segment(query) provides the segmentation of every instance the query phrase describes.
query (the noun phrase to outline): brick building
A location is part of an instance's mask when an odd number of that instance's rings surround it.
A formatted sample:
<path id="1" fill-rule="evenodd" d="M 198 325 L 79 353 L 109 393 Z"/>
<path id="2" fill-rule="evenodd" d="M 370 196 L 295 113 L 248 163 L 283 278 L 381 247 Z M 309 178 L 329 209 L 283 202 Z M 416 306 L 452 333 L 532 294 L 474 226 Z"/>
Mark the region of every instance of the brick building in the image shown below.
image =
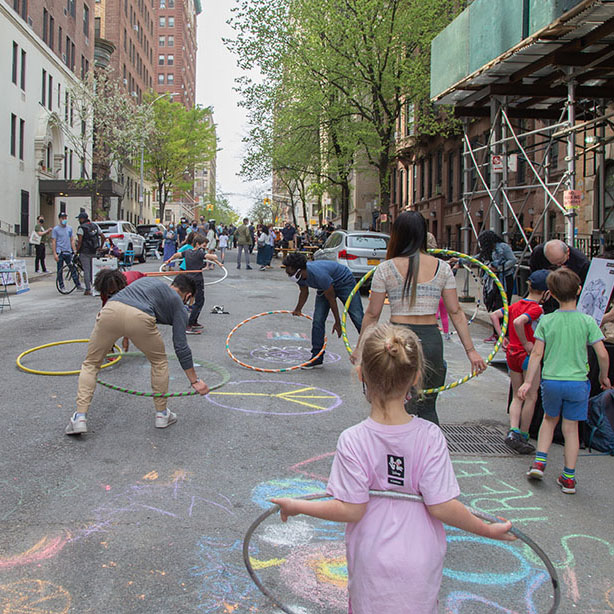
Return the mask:
<path id="1" fill-rule="evenodd" d="M 152 0 L 156 5 L 155 40 L 155 63 L 156 75 L 153 87 L 158 93 L 167 93 L 177 94 L 172 98 L 190 108 L 195 104 L 195 78 L 197 43 L 196 38 L 196 17 L 201 11 L 200 0 Z"/>

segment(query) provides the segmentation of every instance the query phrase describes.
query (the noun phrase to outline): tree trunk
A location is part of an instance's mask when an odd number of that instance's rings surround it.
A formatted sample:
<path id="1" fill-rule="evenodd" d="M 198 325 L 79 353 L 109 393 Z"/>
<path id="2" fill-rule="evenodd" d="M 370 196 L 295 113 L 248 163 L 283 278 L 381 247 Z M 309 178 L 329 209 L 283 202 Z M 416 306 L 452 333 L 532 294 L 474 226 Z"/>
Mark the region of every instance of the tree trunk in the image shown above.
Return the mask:
<path id="1" fill-rule="evenodd" d="M 349 216 L 350 190 L 350 188 L 347 178 L 341 181 L 341 228 L 348 230 Z"/>
<path id="2" fill-rule="evenodd" d="M 390 224 L 390 198 L 389 167 L 390 160 L 388 156 L 380 156 L 380 162 L 378 166 L 378 171 L 380 190 L 380 214 L 388 214 L 388 221 L 383 224 Z M 379 225 L 382 231 L 382 223 L 380 220 Z"/>

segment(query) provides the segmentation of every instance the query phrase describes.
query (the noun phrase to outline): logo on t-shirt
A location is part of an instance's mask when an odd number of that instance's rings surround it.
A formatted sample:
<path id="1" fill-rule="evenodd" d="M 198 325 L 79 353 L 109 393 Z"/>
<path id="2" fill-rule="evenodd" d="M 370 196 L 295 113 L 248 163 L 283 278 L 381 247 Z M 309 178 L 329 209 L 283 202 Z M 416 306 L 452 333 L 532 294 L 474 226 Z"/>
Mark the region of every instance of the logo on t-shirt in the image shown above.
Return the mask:
<path id="1" fill-rule="evenodd" d="M 402 457 L 391 455 L 387 455 L 388 463 L 387 461 L 388 469 L 388 483 L 396 485 L 403 486 L 404 484 L 404 458 Z"/>

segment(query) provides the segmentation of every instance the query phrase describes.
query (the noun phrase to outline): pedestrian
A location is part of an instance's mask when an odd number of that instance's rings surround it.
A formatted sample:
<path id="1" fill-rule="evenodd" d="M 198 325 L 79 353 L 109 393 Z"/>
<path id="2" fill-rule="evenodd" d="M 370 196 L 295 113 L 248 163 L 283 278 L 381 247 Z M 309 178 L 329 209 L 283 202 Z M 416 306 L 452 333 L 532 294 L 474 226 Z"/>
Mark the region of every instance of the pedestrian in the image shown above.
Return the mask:
<path id="1" fill-rule="evenodd" d="M 258 247 L 257 258 L 257 263 L 260 267 L 260 271 L 266 270 L 267 264 L 270 260 L 268 256 L 269 244 L 269 230 L 267 226 L 263 224 L 264 225 L 259 225 L 259 232 L 257 242 Z"/>
<path id="2" fill-rule="evenodd" d="M 57 266 L 57 283 L 60 289 L 64 289 L 63 269 L 64 265 L 70 266 L 76 251 L 76 241 L 72 227 L 67 224 L 67 212 L 60 212 L 58 217 L 59 223 L 52 229 L 52 249 Z M 80 283 L 76 267 L 71 268 L 71 275 L 77 291 L 84 291 Z"/>
<path id="3" fill-rule="evenodd" d="M 252 236 L 248 226 L 248 218 L 244 218 L 242 225 L 237 228 L 234 235 L 236 243 L 238 247 L 237 260 L 237 269 L 241 269 L 241 256 L 243 251 L 245 253 L 246 267 L 249 271 L 251 269 L 249 257 L 250 252 L 249 248 L 252 244 Z"/>
<path id="4" fill-rule="evenodd" d="M 225 253 L 228 247 L 228 242 L 229 238 L 227 229 L 224 229 L 218 239 L 218 243 L 220 251 L 220 260 L 223 265 L 225 261 Z"/>
<path id="5" fill-rule="evenodd" d="M 361 343 L 364 332 L 379 320 L 387 296 L 389 300 L 392 324 L 409 328 L 418 335 L 423 347 L 428 368 L 425 375 L 424 387 L 428 389 L 440 387 L 445 383 L 446 367 L 444 360 L 442 336 L 437 325 L 436 316 L 440 298 L 443 298 L 446 309 L 453 322 L 471 365 L 471 371 L 478 374 L 486 370 L 486 364 L 473 345 L 464 313 L 459 304 L 454 276 L 448 263 L 427 253 L 427 238 L 426 221 L 418 211 L 404 211 L 394 221 L 385 261 L 380 264 L 374 273 L 369 301 L 358 342 L 351 359 L 355 363 L 360 361 Z M 437 393 L 420 398 L 415 397 L 407 401 L 406 410 L 432 422 L 439 423 L 436 408 Z"/>
<path id="6" fill-rule="evenodd" d="M 182 217 L 180 220 L 180 224 L 177 226 L 176 233 L 176 237 L 178 246 L 181 246 L 185 241 L 187 234 L 188 223 L 186 218 Z"/>
<path id="7" fill-rule="evenodd" d="M 475 516 L 457 499 L 460 493 L 444 435 L 436 426 L 404 411 L 404 399 L 419 382 L 425 367 L 419 340 L 410 330 L 382 323 L 369 331 L 364 340 L 364 359 L 357 373 L 370 406 L 369 418 L 343 431 L 339 438 L 326 490 L 332 499 L 324 501 L 310 501 L 299 499 L 271 499 L 272 503 L 279 505 L 282 522 L 300 513 L 331 521 L 347 523 L 345 532 L 349 601 L 349 613 L 372 614 L 378 612 L 436 614 L 446 548 L 446 535 L 443 523 L 491 539 L 512 541 L 511 522 L 486 523 Z M 370 496 L 370 491 L 391 491 L 422 496 L 424 504 L 395 499 Z"/>
<path id="8" fill-rule="evenodd" d="M 478 239 L 480 250 L 478 257 L 480 261 L 489 266 L 492 271 L 496 273 L 504 288 L 509 301 L 511 301 L 514 283 L 514 274 L 517 260 L 511 248 L 502 237 L 490 230 L 485 230 L 479 234 Z M 494 281 L 488 276 L 484 275 L 484 282 L 483 287 L 485 307 L 491 313 L 501 308 L 503 304 L 501 295 Z M 494 333 L 483 341 L 488 342 L 495 342 L 497 337 Z"/>
<path id="9" fill-rule="evenodd" d="M 275 243 L 276 239 L 272 224 L 268 228 L 269 232 L 268 234 L 267 259 L 265 267 L 271 269 L 271 263 L 275 253 Z"/>
<path id="10" fill-rule="evenodd" d="M 451 336 L 449 330 L 449 320 L 447 311 L 442 297 L 440 297 L 436 317 L 441 323 L 441 327 L 443 334 L 445 340 L 449 340 Z M 427 232 L 427 250 L 437 249 L 438 245 L 435 236 L 431 233 Z"/>
<path id="11" fill-rule="evenodd" d="M 201 269 L 207 264 L 212 261 L 219 264 L 215 254 L 207 253 L 208 243 L 208 239 L 203 235 L 197 233 L 194 240 L 194 249 L 185 252 L 185 258 L 186 270 L 191 271 L 199 271 L 196 273 L 188 273 L 185 275 L 193 281 L 195 286 L 194 299 L 191 309 L 186 334 L 202 334 L 203 326 L 197 321 L 205 302 L 203 273 Z"/>
<path id="12" fill-rule="evenodd" d="M 52 228 L 44 229 L 44 217 L 40 215 L 34 228 L 35 232 L 42 238 L 39 244 L 34 246 L 35 248 L 35 273 L 39 273 L 39 267 L 42 272 L 47 272 L 45 261 L 46 249 L 48 247 L 50 240 L 50 235 L 53 229 Z"/>
<path id="13" fill-rule="evenodd" d="M 527 379 L 527 372 L 529 357 L 534 345 L 534 329 L 543 314 L 542 303 L 546 297 L 548 289 L 547 284 L 548 270 L 534 271 L 528 278 L 529 293 L 527 297 L 510 305 L 509 312 L 508 342 L 506 349 L 506 359 L 512 387 L 512 401 L 509 407 L 509 430 L 504 440 L 505 445 L 522 454 L 530 454 L 536 450 L 529 442 L 529 428 L 532 420 L 537 397 L 537 386 L 532 386 L 524 401 L 519 398 L 518 390 Z M 500 323 L 504 315 L 503 308 L 491 314 L 491 319 L 498 337 L 501 333 Z M 536 376 L 539 380 L 539 368 Z"/>
<path id="14" fill-rule="evenodd" d="M 281 232 L 282 234 L 282 247 L 286 249 L 290 248 L 291 249 L 294 247 L 292 242 L 296 233 L 295 229 L 294 229 L 289 222 L 286 222 Z"/>
<path id="15" fill-rule="evenodd" d="M 249 253 L 252 255 L 255 244 L 256 239 L 255 232 L 255 228 L 253 224 L 253 222 L 249 223 L 250 242 L 249 249 Z"/>
<path id="16" fill-rule="evenodd" d="M 168 261 L 175 254 L 177 250 L 177 235 L 173 224 L 171 221 L 166 229 L 163 234 L 164 245 L 163 256 L 164 261 Z"/>
<path id="17" fill-rule="evenodd" d="M 168 363 L 164 343 L 157 325 L 164 324 L 173 326 L 173 342 L 176 356 L 192 387 L 201 395 L 208 395 L 209 389 L 206 383 L 199 379 L 195 372 L 191 352 L 186 340 L 185 332 L 188 318 L 185 306 L 194 295 L 196 289 L 193 281 L 185 275 L 178 275 L 169 287 L 162 279 L 146 278 L 137 280 L 113 295 L 98 314 L 88 345 L 86 358 L 81 367 L 78 384 L 76 408 L 65 431 L 66 435 L 77 435 L 87 433 L 87 415 L 96 386 L 97 373 L 119 337 L 129 338 L 143 352 L 151 365 L 151 383 L 153 392 L 162 395 L 167 393 L 169 380 Z M 177 415 L 167 408 L 167 400 L 161 395 L 153 398 L 155 411 L 155 428 L 165 428 L 177 422 Z M 124 352 L 129 348 L 124 341 Z"/>
<path id="18" fill-rule="evenodd" d="M 208 242 L 208 253 L 215 256 L 217 245 L 217 234 L 215 228 L 215 221 L 210 219 L 209 224 L 209 229 L 206 235 Z M 211 264 L 207 263 L 205 268 L 208 270 L 211 270 L 215 268 L 215 266 Z"/>
<path id="19" fill-rule="evenodd" d="M 312 334 L 311 363 L 302 369 L 310 369 L 322 367 L 324 359 L 324 352 L 317 359 L 313 360 L 321 351 L 324 345 L 326 320 L 331 310 L 335 321 L 331 331 L 341 337 L 341 321 L 337 305 L 337 298 L 345 305 L 355 285 L 355 280 L 348 267 L 333 261 L 322 260 L 307 262 L 305 255 L 295 252 L 286 256 L 283 261 L 287 275 L 299 285 L 299 295 L 297 304 L 292 313 L 296 316 L 300 316 L 309 294 L 309 287 L 317 289 L 312 325 Z M 359 293 L 353 297 L 348 309 L 348 313 L 356 329 L 360 332 L 363 319 L 363 309 Z"/>
<path id="20" fill-rule="evenodd" d="M 79 256 L 84 273 L 85 295 L 91 295 L 92 279 L 92 261 L 103 244 L 103 235 L 98 225 L 90 221 L 87 213 L 83 210 L 77 217 L 79 224 L 77 231 L 77 252 Z"/>
<path id="21" fill-rule="evenodd" d="M 552 442 L 555 427 L 562 415 L 562 432 L 565 440 L 564 449 L 565 466 L 557 481 L 564 494 L 576 494 L 575 472 L 579 449 L 578 422 L 587 419 L 589 393 L 587 345 L 591 345 L 597 356 L 599 367 L 599 381 L 602 389 L 612 388 L 608 377 L 609 357 L 603 342 L 604 336 L 592 317 L 577 311 L 576 302 L 581 289 L 580 277 L 568 268 L 560 268 L 548 274 L 547 283 L 549 291 L 559 304 L 559 310 L 541 317 L 534 334 L 535 342 L 531 353 L 525 380 L 518 392 L 519 399 L 524 400 L 537 382 L 540 364 L 543 360 L 541 390 L 544 415 L 539 431 L 535 459 L 527 474 L 529 479 L 542 480 L 546 468 L 548 451 Z"/>
<path id="22" fill-rule="evenodd" d="M 172 256 L 164 261 L 163 264 L 172 268 L 174 260 L 181 259 L 181 262 L 179 266 L 180 269 L 186 271 L 186 264 L 185 255 L 187 251 L 194 249 L 194 243 L 196 238 L 199 233 L 191 233 L 187 236 L 186 240 L 177 250 Z"/>

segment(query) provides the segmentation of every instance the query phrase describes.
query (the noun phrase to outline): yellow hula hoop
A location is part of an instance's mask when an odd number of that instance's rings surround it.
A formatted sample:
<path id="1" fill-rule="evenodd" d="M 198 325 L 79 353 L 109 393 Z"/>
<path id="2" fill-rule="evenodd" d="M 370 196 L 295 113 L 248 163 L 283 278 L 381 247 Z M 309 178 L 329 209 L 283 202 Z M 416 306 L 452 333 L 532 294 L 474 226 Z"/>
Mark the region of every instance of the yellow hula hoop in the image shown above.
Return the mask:
<path id="1" fill-rule="evenodd" d="M 74 340 L 68 340 L 50 343 L 35 347 L 27 350 L 23 352 L 17 357 L 16 362 L 18 368 L 28 373 L 40 375 L 54 376 L 75 375 L 79 374 L 81 370 L 63 371 L 45 371 L 32 369 L 24 366 L 21 362 L 22 358 L 27 355 L 42 349 L 62 345 L 77 343 L 88 343 L 90 339 L 76 339 Z M 117 356 L 102 366 L 102 369 L 109 367 L 117 363 L 122 358 L 121 350 L 116 344 L 112 348 L 117 351 Z"/>
<path id="2" fill-rule="evenodd" d="M 501 334 L 497 340 L 492 351 L 488 356 L 485 362 L 489 365 L 502 345 L 508 326 L 509 316 L 508 299 L 504 288 L 497 276 L 489 267 L 478 260 L 468 255 L 453 250 L 437 249 L 429 249 L 428 252 L 434 255 L 445 255 L 460 258 L 468 261 L 482 269 L 493 280 L 499 291 L 503 302 L 503 318 Z M 347 351 L 351 355 L 353 351 L 348 339 L 346 327 L 347 317 L 349 306 L 356 293 L 360 288 L 373 274 L 377 267 L 376 266 L 364 275 L 362 279 L 358 282 L 350 294 L 345 304 L 341 319 L 342 338 Z M 427 389 L 421 391 L 421 395 L 430 395 L 452 389 L 468 381 L 478 374 L 473 372 L 449 384 L 440 387 Z"/>

